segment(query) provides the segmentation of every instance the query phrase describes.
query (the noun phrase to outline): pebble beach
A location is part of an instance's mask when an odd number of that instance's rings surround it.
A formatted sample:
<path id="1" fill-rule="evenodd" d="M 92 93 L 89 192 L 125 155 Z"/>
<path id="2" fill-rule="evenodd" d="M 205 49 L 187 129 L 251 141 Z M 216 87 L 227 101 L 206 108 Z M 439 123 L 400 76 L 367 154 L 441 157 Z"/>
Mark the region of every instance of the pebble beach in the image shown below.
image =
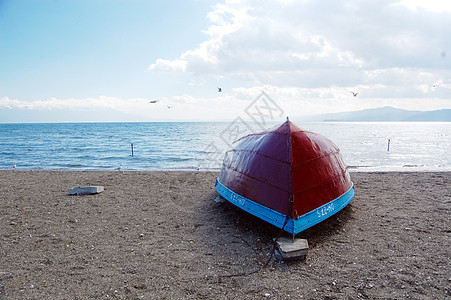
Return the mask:
<path id="1" fill-rule="evenodd" d="M 214 188 L 217 172 L 145 172 L 95 171 L 5 171 L 0 172 L 0 299 L 299 299 L 443 299 L 451 297 L 450 237 L 451 172 L 395 172 L 351 173 L 356 193 L 355 199 L 344 209 L 327 220 L 297 235 L 309 241 L 309 251 L 305 260 L 284 262 L 272 258 L 273 240 L 280 230 L 236 208 L 227 202 L 216 201 L 218 196 Z M 72 186 L 104 186 L 104 191 L 97 195 L 71 196 L 67 193 Z"/>

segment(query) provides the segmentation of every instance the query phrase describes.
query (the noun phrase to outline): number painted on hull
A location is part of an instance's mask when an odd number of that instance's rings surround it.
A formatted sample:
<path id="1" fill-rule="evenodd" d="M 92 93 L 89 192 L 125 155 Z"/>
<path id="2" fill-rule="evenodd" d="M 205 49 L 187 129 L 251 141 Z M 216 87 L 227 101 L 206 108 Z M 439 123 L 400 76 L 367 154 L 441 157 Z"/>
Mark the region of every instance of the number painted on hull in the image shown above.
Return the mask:
<path id="1" fill-rule="evenodd" d="M 244 206 L 245 203 L 244 199 L 240 197 L 236 194 L 232 194 L 231 199 L 231 201 L 237 204 L 237 205 Z"/>
<path id="2" fill-rule="evenodd" d="M 326 216 L 334 211 L 334 204 L 332 203 L 330 203 L 326 205 L 317 209 L 317 212 L 318 218 Z"/>

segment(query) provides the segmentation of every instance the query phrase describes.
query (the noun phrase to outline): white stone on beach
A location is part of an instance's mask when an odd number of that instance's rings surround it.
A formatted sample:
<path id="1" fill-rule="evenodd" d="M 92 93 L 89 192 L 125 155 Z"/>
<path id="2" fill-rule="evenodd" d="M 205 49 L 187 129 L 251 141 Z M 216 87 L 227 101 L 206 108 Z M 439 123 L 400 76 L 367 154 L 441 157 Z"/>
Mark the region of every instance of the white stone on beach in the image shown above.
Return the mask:
<path id="1" fill-rule="evenodd" d="M 222 197 L 219 195 L 214 199 L 215 204 L 216 203 L 224 203 L 226 200 Z"/>
<path id="2" fill-rule="evenodd" d="M 308 253 L 308 241 L 305 239 L 293 239 L 285 237 L 280 237 L 276 243 L 277 249 L 280 255 L 279 259 L 286 260 L 303 259 Z"/>
<path id="3" fill-rule="evenodd" d="M 85 186 L 83 187 L 74 187 L 69 190 L 69 195 L 86 195 L 97 194 L 105 190 L 103 186 Z"/>

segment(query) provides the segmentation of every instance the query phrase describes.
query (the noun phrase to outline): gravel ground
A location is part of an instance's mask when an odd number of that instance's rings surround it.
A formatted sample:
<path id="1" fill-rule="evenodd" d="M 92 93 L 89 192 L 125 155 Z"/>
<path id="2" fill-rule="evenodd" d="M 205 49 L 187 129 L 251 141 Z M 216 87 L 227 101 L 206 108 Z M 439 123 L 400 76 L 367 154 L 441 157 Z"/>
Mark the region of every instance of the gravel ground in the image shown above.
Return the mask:
<path id="1" fill-rule="evenodd" d="M 451 297 L 450 238 L 451 172 L 433 173 L 351 173 L 357 196 L 346 208 L 329 219 L 297 235 L 308 240 L 310 248 L 307 258 L 301 261 L 283 262 L 270 258 L 273 248 L 272 239 L 280 233 L 278 229 L 226 203 L 217 203 L 214 185 L 218 173 L 202 172 L 83 172 L 61 171 L 0 171 L 0 299 L 235 299 L 350 299 L 397 299 L 401 298 L 424 299 L 443 299 Z M 71 186 L 102 185 L 106 190 L 98 195 L 68 196 Z"/>

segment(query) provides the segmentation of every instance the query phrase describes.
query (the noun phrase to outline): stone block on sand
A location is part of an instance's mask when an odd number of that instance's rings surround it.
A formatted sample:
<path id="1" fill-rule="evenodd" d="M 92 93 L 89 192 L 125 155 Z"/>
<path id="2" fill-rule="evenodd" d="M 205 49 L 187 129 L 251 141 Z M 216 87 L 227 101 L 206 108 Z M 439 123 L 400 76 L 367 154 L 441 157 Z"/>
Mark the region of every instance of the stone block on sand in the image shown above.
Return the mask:
<path id="1" fill-rule="evenodd" d="M 290 260 L 303 259 L 308 253 L 308 241 L 305 239 L 295 239 L 284 237 L 280 237 L 276 243 L 276 258 L 284 260 Z"/>
<path id="2" fill-rule="evenodd" d="M 69 190 L 69 195 L 86 195 L 97 194 L 105 190 L 103 186 L 84 186 L 82 187 L 74 187 Z"/>

